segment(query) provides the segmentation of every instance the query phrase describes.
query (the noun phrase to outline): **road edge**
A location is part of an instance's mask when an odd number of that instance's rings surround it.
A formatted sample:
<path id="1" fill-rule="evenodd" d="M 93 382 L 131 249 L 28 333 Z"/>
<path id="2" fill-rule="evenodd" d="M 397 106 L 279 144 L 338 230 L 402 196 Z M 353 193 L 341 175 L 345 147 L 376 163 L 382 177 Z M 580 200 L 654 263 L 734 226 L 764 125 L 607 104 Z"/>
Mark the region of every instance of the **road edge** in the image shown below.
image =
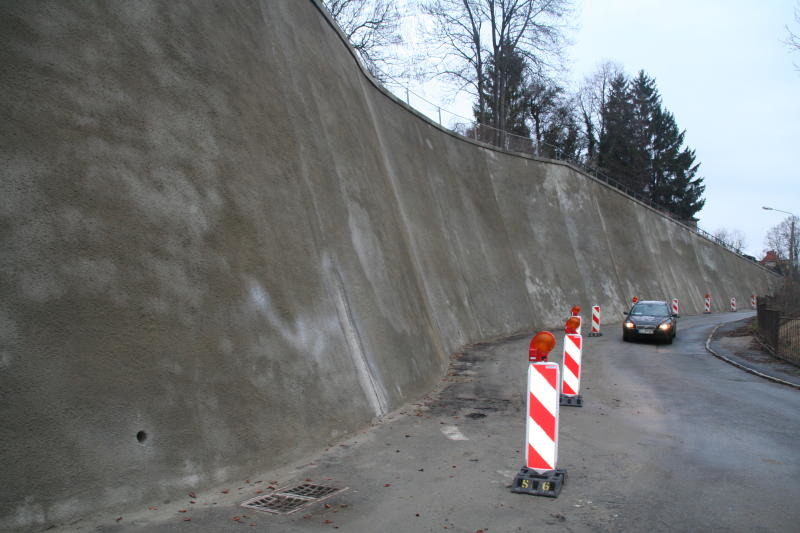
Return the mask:
<path id="1" fill-rule="evenodd" d="M 776 377 L 765 374 L 731 359 L 720 354 L 711 348 L 711 343 L 717 331 L 724 323 L 715 326 L 706 340 L 705 347 L 708 352 L 725 362 L 752 374 L 776 383 L 784 385 L 800 390 L 800 384 L 793 383 Z"/>

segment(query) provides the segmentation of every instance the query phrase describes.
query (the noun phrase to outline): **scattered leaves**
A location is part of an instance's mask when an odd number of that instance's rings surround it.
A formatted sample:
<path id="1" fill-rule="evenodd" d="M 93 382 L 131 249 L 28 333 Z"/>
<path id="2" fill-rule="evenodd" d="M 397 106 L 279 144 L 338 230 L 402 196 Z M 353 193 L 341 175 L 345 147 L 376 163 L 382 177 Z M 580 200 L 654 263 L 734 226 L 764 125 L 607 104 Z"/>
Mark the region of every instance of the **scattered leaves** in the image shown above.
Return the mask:
<path id="1" fill-rule="evenodd" d="M 226 494 L 228 494 L 230 489 L 225 489 L 221 491 L 221 493 Z"/>
<path id="2" fill-rule="evenodd" d="M 116 518 L 116 522 L 121 522 L 119 521 L 123 520 L 123 517 L 121 516 Z"/>
<path id="3" fill-rule="evenodd" d="M 186 509 L 181 509 L 177 512 L 181 513 L 185 513 L 189 511 Z"/>
<path id="4" fill-rule="evenodd" d="M 190 498 L 194 499 L 196 498 L 196 494 L 193 492 L 189 492 L 188 495 Z"/>

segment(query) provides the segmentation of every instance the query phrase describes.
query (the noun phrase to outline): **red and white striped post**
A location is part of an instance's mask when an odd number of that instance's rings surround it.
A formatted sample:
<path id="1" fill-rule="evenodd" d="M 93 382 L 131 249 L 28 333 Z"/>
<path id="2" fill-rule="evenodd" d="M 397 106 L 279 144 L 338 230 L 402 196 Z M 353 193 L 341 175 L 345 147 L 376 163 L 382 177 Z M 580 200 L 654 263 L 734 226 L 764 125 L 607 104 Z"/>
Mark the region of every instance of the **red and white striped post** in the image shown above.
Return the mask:
<path id="1" fill-rule="evenodd" d="M 601 308 L 598 304 L 592 307 L 592 322 L 591 331 L 588 336 L 593 337 L 600 336 L 603 334 L 600 332 L 601 316 Z"/>
<path id="2" fill-rule="evenodd" d="M 556 469 L 558 444 L 559 398 L 559 364 L 550 362 L 529 364 L 528 377 L 527 415 L 526 430 L 526 468 L 542 474 Z"/>
<path id="3" fill-rule="evenodd" d="M 540 332 L 532 339 L 529 349 L 529 361 L 527 379 L 525 465 L 515 477 L 511 488 L 512 492 L 553 497 L 558 497 L 566 478 L 566 470 L 556 468 L 558 447 L 560 380 L 558 363 L 547 362 L 548 354 L 556 344 L 555 338 L 550 332 Z"/>
<path id="4" fill-rule="evenodd" d="M 570 406 L 582 406 L 582 398 L 579 393 L 580 389 L 580 385 L 582 356 L 582 339 L 581 335 L 573 333 L 566 333 L 564 340 L 562 384 L 562 392 L 560 398 L 561 405 Z"/>
<path id="5" fill-rule="evenodd" d="M 736 298 L 734 297 L 733 296 L 730 300 L 730 310 L 731 312 L 735 312 L 737 311 L 736 302 Z"/>
<path id="6" fill-rule="evenodd" d="M 757 309 L 757 296 L 755 295 L 751 295 L 751 308 L 753 309 Z"/>
<path id="7" fill-rule="evenodd" d="M 672 313 L 677 315 L 678 313 L 679 315 L 679 299 L 675 298 L 673 298 L 671 302 L 672 304 Z"/>
<path id="8" fill-rule="evenodd" d="M 704 297 L 704 314 L 710 314 L 711 312 L 711 303 L 712 299 L 710 294 L 706 293 Z"/>

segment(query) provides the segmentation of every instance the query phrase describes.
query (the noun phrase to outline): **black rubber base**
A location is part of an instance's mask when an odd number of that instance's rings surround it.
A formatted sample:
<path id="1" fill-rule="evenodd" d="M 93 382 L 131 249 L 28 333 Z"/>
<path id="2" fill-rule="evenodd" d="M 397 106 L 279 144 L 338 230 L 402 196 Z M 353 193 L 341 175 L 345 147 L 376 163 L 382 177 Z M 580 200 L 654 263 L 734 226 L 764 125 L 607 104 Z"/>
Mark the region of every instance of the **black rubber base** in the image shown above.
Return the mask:
<path id="1" fill-rule="evenodd" d="M 591 332 L 587 335 L 590 337 L 597 337 L 602 336 L 602 333 L 600 332 Z"/>
<path id="2" fill-rule="evenodd" d="M 557 469 L 540 473 L 523 466 L 514 479 L 511 489 L 512 492 L 555 498 L 560 494 L 562 486 L 566 483 L 566 470 L 562 469 Z"/>
<path id="3" fill-rule="evenodd" d="M 561 394 L 560 399 L 560 406 L 573 406 L 582 407 L 583 402 L 581 395 L 569 395 Z"/>

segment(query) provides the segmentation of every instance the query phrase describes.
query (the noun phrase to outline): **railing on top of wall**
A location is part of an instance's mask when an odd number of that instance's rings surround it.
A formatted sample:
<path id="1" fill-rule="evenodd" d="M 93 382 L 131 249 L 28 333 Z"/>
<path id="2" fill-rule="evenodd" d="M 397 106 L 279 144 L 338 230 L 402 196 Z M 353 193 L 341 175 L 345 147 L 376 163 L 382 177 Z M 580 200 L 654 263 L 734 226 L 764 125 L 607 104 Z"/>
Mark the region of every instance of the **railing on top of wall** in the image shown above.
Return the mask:
<path id="1" fill-rule="evenodd" d="M 394 80 L 392 83 L 383 83 L 383 88 L 410 107 L 434 122 L 438 122 L 439 126 L 463 137 L 497 147 L 507 151 L 562 161 L 631 197 L 705 238 L 754 263 L 760 265 L 752 256 L 745 255 L 742 251 L 699 227 L 694 220 L 687 220 L 679 218 L 665 207 L 583 161 L 568 157 L 558 148 L 545 142 L 537 142 L 529 137 L 524 137 L 477 122 L 451 112 L 415 93 L 409 87 Z"/>
<path id="2" fill-rule="evenodd" d="M 507 151 L 562 161 L 648 206 L 668 218 L 701 236 L 717 244 L 767 270 L 751 256 L 745 255 L 742 251 L 699 227 L 695 221 L 678 218 L 665 207 L 655 202 L 621 182 L 608 176 L 596 168 L 581 161 L 567 157 L 557 148 L 545 142 L 537 142 L 529 137 L 524 137 L 483 124 L 452 112 L 416 93 L 407 84 L 380 71 L 381 80 L 376 78 L 365 66 L 360 57 L 341 30 L 319 0 L 311 0 L 323 14 L 345 43 L 361 69 L 378 88 L 386 92 L 432 122 L 438 121 L 439 126 L 457 135 L 500 148 Z"/>

